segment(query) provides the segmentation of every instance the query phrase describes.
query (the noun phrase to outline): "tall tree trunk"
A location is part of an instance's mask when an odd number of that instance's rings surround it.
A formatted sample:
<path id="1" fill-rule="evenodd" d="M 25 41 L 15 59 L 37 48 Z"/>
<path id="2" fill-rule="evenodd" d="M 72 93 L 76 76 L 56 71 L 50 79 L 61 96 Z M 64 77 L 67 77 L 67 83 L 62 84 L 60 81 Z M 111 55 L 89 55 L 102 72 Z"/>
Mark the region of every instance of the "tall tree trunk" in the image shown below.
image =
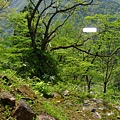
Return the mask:
<path id="1" fill-rule="evenodd" d="M 91 89 L 91 85 L 92 77 L 90 80 L 87 74 L 86 76 L 85 79 L 86 77 L 87 87 L 88 93 L 90 93 Z"/>
<path id="2" fill-rule="evenodd" d="M 104 86 L 102 87 L 104 87 L 104 91 L 102 92 L 106 93 L 107 89 L 107 82 L 104 82 Z"/>
<path id="3" fill-rule="evenodd" d="M 35 52 L 36 52 L 36 44 L 34 34 L 33 32 L 31 35 L 31 45 Z"/>
<path id="4" fill-rule="evenodd" d="M 89 80 L 88 85 L 88 93 L 90 93 L 91 89 L 91 82 Z"/>
<path id="5" fill-rule="evenodd" d="M 41 50 L 44 51 L 46 51 L 47 43 L 48 42 L 42 42 Z"/>

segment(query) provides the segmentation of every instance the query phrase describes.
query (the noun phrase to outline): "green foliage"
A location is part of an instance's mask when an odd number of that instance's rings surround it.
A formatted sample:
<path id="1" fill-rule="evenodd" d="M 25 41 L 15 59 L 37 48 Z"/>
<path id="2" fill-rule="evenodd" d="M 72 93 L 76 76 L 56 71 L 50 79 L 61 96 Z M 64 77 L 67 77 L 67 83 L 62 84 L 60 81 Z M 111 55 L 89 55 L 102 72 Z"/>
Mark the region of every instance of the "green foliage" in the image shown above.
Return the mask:
<path id="1" fill-rule="evenodd" d="M 119 52 L 120 46 L 119 38 L 120 30 L 120 19 L 118 15 L 113 15 L 105 14 L 107 15 L 97 14 L 93 16 L 88 16 L 83 19 L 83 15 L 80 19 L 78 12 L 76 10 L 73 16 L 58 30 L 56 30 L 55 35 L 51 40 L 47 43 L 46 50 L 41 50 L 41 45 L 43 41 L 46 24 L 49 19 L 48 19 L 51 14 L 44 19 L 44 22 L 42 18 L 39 22 L 38 28 L 35 37 L 36 45 L 36 49 L 31 47 L 32 43 L 29 29 L 28 28 L 28 24 L 27 17 L 30 17 L 30 9 L 25 9 L 19 13 L 12 13 L 9 17 L 10 22 L 8 26 L 13 26 L 13 35 L 9 36 L 6 34 L 8 37 L 4 39 L 0 39 L 0 75 L 9 77 L 11 86 L 9 86 L 9 82 L 3 81 L 2 76 L 0 79 L 0 91 L 4 90 L 10 91 L 15 94 L 16 99 L 19 100 L 23 98 L 23 95 L 14 90 L 20 85 L 26 84 L 33 87 L 32 88 L 37 96 L 38 95 L 35 101 L 30 100 L 26 100 L 39 114 L 44 108 L 44 112 L 45 112 L 53 116 L 57 119 L 64 120 L 69 120 L 73 114 L 77 116 L 81 110 L 85 99 L 100 98 L 104 99 L 104 104 L 112 110 L 112 107 L 107 104 L 108 103 L 119 104 L 120 98 L 119 93 L 119 89 L 120 84 L 119 80 L 120 76 L 120 66 L 119 68 L 120 60 L 120 56 Z M 56 16 L 50 25 L 49 33 L 57 27 L 63 20 L 66 14 L 60 16 Z M 97 27 L 98 32 L 93 34 L 89 33 L 82 33 L 82 27 L 91 25 Z M 53 93 L 58 93 L 58 97 L 54 98 L 44 98 L 44 94 L 53 95 Z M 4 116 L 7 116 L 11 120 L 9 106 L 6 106 Z M 35 24 L 37 20 L 38 14 L 36 14 L 32 22 L 32 29 L 35 28 Z M 49 51 L 56 46 L 65 48 L 63 49 L 59 49 L 56 51 Z M 64 90 L 69 90 L 69 95 L 63 97 L 62 94 Z M 89 86 L 90 82 L 90 89 L 92 92 L 87 93 L 86 90 Z M 69 2 L 64 6 L 71 6 L 74 2 Z M 117 114 L 116 112 L 115 115 L 108 118 L 113 120 Z M 107 11 L 101 10 L 95 12 L 101 12 L 105 13 Z M 107 89 L 107 93 L 103 93 L 103 89 Z M 68 47 L 69 49 L 63 47 L 72 45 L 72 47 Z M 106 119 L 106 115 L 104 114 L 102 119 Z M 87 116 L 92 117 L 89 111 Z M 75 0 L 75 2 L 82 2 L 79 0 Z M 94 6 L 95 7 L 90 9 L 95 9 L 98 7 Z M 106 83 L 106 88 L 104 87 L 104 83 Z M 42 105 L 38 102 L 42 101 Z M 114 4 L 110 4 L 111 7 Z M 77 50 L 74 46 L 77 46 Z M 61 5 L 63 4 L 61 0 Z"/>
<path id="2" fill-rule="evenodd" d="M 21 67 L 18 73 L 22 74 L 23 72 L 23 76 L 25 71 L 29 73 L 27 74 L 31 74 L 30 77 L 36 76 L 43 79 L 47 82 L 50 81 L 50 77 L 47 78 L 43 76 L 46 74 L 49 76 L 54 76 L 54 74 L 57 78 L 57 74 L 56 74 L 57 72 L 55 66 L 56 63 L 55 63 L 54 59 L 50 56 L 48 52 L 40 51 L 40 50 L 35 54 L 33 50 L 29 50 L 24 54 L 23 55 L 23 61 L 25 62 L 23 62 L 25 65 Z M 55 82 L 54 80 L 53 82 Z"/>
<path id="3" fill-rule="evenodd" d="M 40 42 L 39 41 L 37 45 L 38 47 L 36 53 L 31 47 L 31 42 L 29 34 L 27 27 L 27 21 L 25 18 L 27 14 L 27 12 L 23 12 L 25 13 L 14 13 L 14 17 L 11 13 L 10 18 L 10 26 L 12 23 L 13 29 L 14 27 L 14 32 L 13 36 L 6 38 L 6 41 L 4 41 L 5 46 L 7 46 L 7 50 L 9 58 L 9 64 L 8 68 L 12 68 L 12 69 L 17 71 L 17 73 L 23 77 L 27 77 L 27 76 L 31 77 L 36 76 L 40 78 L 44 79 L 44 74 L 48 74 L 49 76 L 53 76 L 55 75 L 57 79 L 57 70 L 55 66 L 56 66 L 56 62 L 52 57 L 49 52 L 40 50 L 39 46 Z M 46 79 L 45 77 L 45 82 L 50 81 L 50 79 Z M 41 32 L 41 28 L 37 31 Z M 38 37 L 40 37 L 39 35 Z M 37 39 L 36 40 L 37 42 Z"/>
<path id="4" fill-rule="evenodd" d="M 49 83 L 44 83 L 46 82 L 42 81 L 40 82 L 39 82 L 35 84 L 33 84 L 33 87 L 36 92 L 36 93 L 41 92 L 42 94 L 40 95 L 46 94 L 50 95 L 51 93 L 51 87 Z"/>
<path id="5" fill-rule="evenodd" d="M 27 19 L 26 21 L 25 17 L 28 13 L 27 12 L 21 13 L 15 13 L 16 12 L 12 13 L 9 15 L 10 27 L 12 25 L 14 29 L 14 35 L 17 36 L 23 37 L 27 36 L 28 32 L 27 25 Z M 13 15 L 14 14 L 14 17 Z"/>

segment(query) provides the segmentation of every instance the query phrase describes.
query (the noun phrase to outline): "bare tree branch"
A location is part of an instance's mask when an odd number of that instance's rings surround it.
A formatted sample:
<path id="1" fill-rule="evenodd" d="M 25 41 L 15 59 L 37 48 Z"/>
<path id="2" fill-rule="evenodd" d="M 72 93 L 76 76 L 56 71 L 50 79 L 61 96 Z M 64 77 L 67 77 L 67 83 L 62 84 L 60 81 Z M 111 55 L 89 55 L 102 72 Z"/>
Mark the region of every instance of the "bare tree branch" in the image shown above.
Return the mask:
<path id="1" fill-rule="evenodd" d="M 73 10 L 72 13 L 70 13 L 67 17 L 63 22 L 63 23 L 59 25 L 49 34 L 48 38 L 48 42 L 50 42 L 52 40 L 51 37 L 57 30 L 65 24 L 65 23 L 70 17 L 74 12 Z M 49 40 L 49 38 L 50 38 L 50 39 Z"/>
<path id="2" fill-rule="evenodd" d="M 45 11 L 52 6 L 55 2 L 51 2 L 51 4 L 46 7 L 45 6 L 45 10 L 44 8 L 41 13 L 39 15 L 37 20 L 35 30 L 35 34 L 37 31 L 37 29 L 40 19 Z M 46 15 L 47 15 L 47 14 L 46 13 Z M 45 25 L 46 27 L 46 24 Z"/>
<path id="3" fill-rule="evenodd" d="M 39 0 L 34 9 L 32 13 L 30 18 L 32 22 L 33 17 L 34 19 L 35 14 L 38 9 L 40 5 L 43 0 Z M 32 2 L 32 0 L 29 1 Z"/>
<path id="4" fill-rule="evenodd" d="M 110 57 L 114 55 L 120 48 L 120 47 L 115 50 L 109 55 L 101 55 L 97 53 L 97 54 L 92 53 L 89 51 L 84 50 L 80 48 L 77 48 L 83 45 L 85 41 L 83 43 L 79 44 L 74 44 L 67 46 L 61 46 L 55 47 L 50 49 L 50 51 L 52 51 L 60 49 L 74 48 L 75 48 L 80 51 L 93 56 L 104 57 Z M 88 39 L 87 38 L 87 40 L 88 40 Z"/>
<path id="5" fill-rule="evenodd" d="M 34 8 L 36 7 L 33 1 L 31 0 L 30 1 Z M 39 13 L 38 7 L 36 11 Z"/>
<path id="6" fill-rule="evenodd" d="M 78 7 L 79 6 L 84 6 L 91 5 L 93 2 L 93 0 L 92 0 L 88 3 L 84 3 L 86 2 L 79 3 L 65 9 L 62 9 L 57 12 L 65 12 L 73 9 Z"/>
<path id="7" fill-rule="evenodd" d="M 44 26 L 45 24 L 45 30 L 43 34 L 43 39 L 39 41 L 43 42 L 41 44 L 41 50 L 44 50 L 45 52 L 47 44 L 51 41 L 53 37 L 50 37 L 62 26 L 63 26 L 70 16 L 70 12 L 71 13 L 79 6 L 84 6 L 91 5 L 93 2 L 93 0 L 90 0 L 90 2 L 85 2 L 77 3 L 77 2 L 70 6 L 66 7 L 65 6 L 61 8 L 61 6 L 57 5 L 54 4 L 58 2 L 59 1 L 54 0 L 48 1 L 48 6 L 45 0 L 38 0 L 37 4 L 35 5 L 33 1 L 31 0 L 30 1 L 34 8 L 32 12 L 31 13 L 27 15 L 28 24 L 28 28 L 30 32 L 29 31 L 31 38 L 32 42 L 32 46 L 35 50 L 36 48 L 36 35 L 40 20 L 42 20 Z M 50 32 L 51 24 L 54 19 L 56 15 L 60 14 L 61 13 L 69 13 L 68 17 L 66 17 L 62 24 L 58 25 L 55 29 Z M 36 17 L 35 15 L 39 9 L 39 7 L 42 5 L 46 6 L 45 7 L 42 11 L 41 13 L 39 10 L 38 14 L 39 13 L 36 24 L 35 23 L 35 27 L 33 24 L 35 16 Z M 52 13 L 46 14 L 46 16 L 48 20 L 46 22 L 43 20 L 43 16 L 44 17 L 47 10 L 52 10 Z"/>

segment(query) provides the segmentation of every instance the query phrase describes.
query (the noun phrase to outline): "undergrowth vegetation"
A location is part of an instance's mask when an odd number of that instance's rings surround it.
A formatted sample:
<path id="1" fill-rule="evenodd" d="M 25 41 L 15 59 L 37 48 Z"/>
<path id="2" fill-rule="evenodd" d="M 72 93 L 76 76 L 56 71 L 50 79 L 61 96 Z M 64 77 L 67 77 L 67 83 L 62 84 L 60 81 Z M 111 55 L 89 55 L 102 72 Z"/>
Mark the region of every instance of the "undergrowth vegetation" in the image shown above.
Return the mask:
<path id="1" fill-rule="evenodd" d="M 4 79 L 0 78 L 0 91 L 8 91 L 12 93 L 16 98 L 18 100 L 25 99 L 28 104 L 33 108 L 36 114 L 48 114 L 59 120 L 70 120 L 73 118 L 77 117 L 80 119 L 84 119 L 88 118 L 95 119 L 88 110 L 80 113 L 78 112 L 83 110 L 84 102 L 86 100 L 90 100 L 94 99 L 101 100 L 102 98 L 103 102 L 99 107 L 107 106 L 108 109 L 113 111 L 114 115 L 113 115 L 107 119 L 111 119 L 112 120 L 116 119 L 117 111 L 113 109 L 113 105 L 117 105 L 119 106 L 120 99 L 119 92 L 115 91 L 114 90 L 109 88 L 108 92 L 107 93 L 103 93 L 101 89 L 102 89 L 102 85 L 93 85 L 89 94 L 85 88 L 86 86 L 75 83 L 73 84 L 72 82 L 68 81 L 61 81 L 56 84 L 52 84 L 51 82 L 44 82 L 44 81 L 37 78 L 37 77 L 33 79 L 28 78 L 26 79 L 20 78 L 17 76 L 16 76 L 14 72 L 10 71 L 6 71 L 5 73 L 2 73 L 2 76 L 8 76 L 6 77 L 10 79 L 6 83 L 6 79 Z M 26 98 L 19 92 L 18 91 L 18 87 L 22 85 L 26 85 L 33 90 L 37 97 L 34 101 Z M 5 107 L 1 106 L 1 118 L 3 118 L 3 120 L 7 118 L 10 120 L 15 120 L 11 117 L 10 112 L 11 114 L 11 107 L 7 105 Z M 106 118 L 106 114 L 103 114 L 105 113 L 101 111 L 101 115 L 103 120 L 105 120 Z M 64 96 L 64 91 L 66 91 L 66 90 L 70 92 L 65 95 Z M 85 114 L 88 116 L 83 116 L 83 114 Z M 93 108 L 95 107 L 93 103 Z M 54 98 L 53 96 L 54 94 Z"/>

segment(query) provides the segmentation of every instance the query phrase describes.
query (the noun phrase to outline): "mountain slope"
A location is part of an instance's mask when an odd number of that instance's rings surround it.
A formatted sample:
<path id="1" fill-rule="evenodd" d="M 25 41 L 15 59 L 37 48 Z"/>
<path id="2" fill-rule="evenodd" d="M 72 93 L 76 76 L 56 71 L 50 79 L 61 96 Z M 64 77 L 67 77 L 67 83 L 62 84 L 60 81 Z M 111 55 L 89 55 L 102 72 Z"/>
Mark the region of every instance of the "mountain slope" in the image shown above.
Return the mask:
<path id="1" fill-rule="evenodd" d="M 26 0 L 12 0 L 11 5 L 10 3 L 10 8 L 16 8 L 17 11 L 21 10 L 25 7 L 24 6 L 28 4 L 28 1 Z"/>
<path id="2" fill-rule="evenodd" d="M 89 6 L 89 10 L 92 16 L 93 13 L 94 14 L 114 14 L 120 12 L 120 0 L 97 0 L 97 5 L 95 5 Z M 27 6 L 28 2 L 27 0 L 12 0 L 10 7 L 11 8 L 16 8 L 17 11 L 19 11 L 23 9 L 26 4 Z M 96 3 L 96 0 L 94 0 L 94 3 Z"/>

